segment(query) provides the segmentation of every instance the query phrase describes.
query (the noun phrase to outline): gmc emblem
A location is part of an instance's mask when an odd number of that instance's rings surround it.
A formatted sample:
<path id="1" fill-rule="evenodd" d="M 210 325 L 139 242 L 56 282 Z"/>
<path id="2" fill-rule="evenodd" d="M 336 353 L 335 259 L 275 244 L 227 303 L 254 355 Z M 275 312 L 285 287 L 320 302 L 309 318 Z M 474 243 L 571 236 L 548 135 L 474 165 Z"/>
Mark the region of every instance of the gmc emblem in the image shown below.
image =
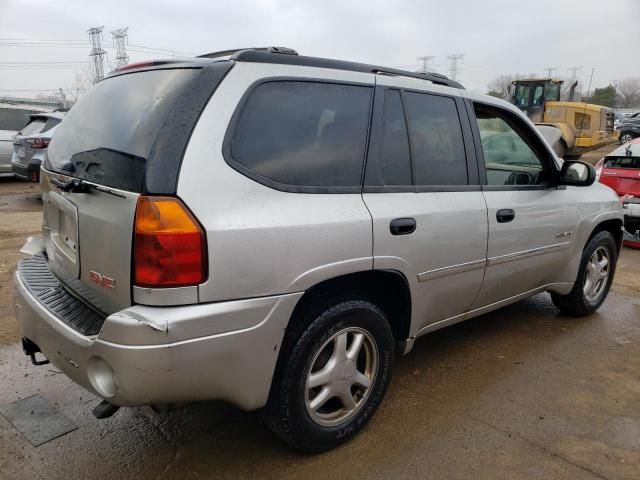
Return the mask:
<path id="1" fill-rule="evenodd" d="M 115 280 L 112 278 L 101 274 L 95 271 L 90 271 L 89 274 L 92 281 L 97 284 L 105 288 L 115 289 Z"/>

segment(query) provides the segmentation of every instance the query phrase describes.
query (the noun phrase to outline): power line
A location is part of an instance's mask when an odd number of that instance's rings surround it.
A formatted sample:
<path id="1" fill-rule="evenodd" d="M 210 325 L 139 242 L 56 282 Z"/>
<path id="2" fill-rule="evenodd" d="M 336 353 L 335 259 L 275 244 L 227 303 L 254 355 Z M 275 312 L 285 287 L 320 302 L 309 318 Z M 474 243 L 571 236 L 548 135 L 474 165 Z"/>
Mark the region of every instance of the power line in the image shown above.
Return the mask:
<path id="1" fill-rule="evenodd" d="M 547 77 L 552 78 L 553 78 L 553 71 L 560 69 L 557 67 L 546 67 L 548 68 L 542 69 L 547 72 Z"/>
<path id="2" fill-rule="evenodd" d="M 185 54 L 191 56 L 196 56 L 197 54 L 193 52 L 180 51 L 174 50 L 151 47 L 139 45 L 130 44 L 130 47 L 132 47 L 155 51 L 166 53 L 175 54 Z"/>

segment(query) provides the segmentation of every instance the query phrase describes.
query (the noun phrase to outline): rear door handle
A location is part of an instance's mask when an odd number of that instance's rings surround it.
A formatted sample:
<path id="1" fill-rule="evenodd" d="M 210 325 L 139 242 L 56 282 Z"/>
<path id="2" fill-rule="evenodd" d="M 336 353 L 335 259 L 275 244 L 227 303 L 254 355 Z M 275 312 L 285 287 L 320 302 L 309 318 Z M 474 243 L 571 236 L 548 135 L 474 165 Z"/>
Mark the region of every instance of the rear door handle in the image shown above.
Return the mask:
<path id="1" fill-rule="evenodd" d="M 416 220 L 413 218 L 398 218 L 391 221 L 390 226 L 390 231 L 392 235 L 407 235 L 413 233 L 416 229 Z"/>
<path id="2" fill-rule="evenodd" d="M 515 217 L 515 213 L 513 209 L 499 209 L 496 214 L 496 218 L 498 223 L 507 223 L 513 221 Z"/>

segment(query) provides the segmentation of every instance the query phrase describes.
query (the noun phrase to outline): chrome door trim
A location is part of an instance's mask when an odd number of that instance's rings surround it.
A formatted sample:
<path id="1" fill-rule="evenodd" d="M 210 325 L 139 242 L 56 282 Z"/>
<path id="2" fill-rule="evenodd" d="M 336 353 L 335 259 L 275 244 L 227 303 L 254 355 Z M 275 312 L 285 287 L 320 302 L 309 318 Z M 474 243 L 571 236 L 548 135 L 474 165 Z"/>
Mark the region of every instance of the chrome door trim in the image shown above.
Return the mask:
<path id="1" fill-rule="evenodd" d="M 480 268 L 484 268 L 486 263 L 485 259 L 473 261 L 435 269 L 420 273 L 417 276 L 419 282 L 423 282 L 448 275 L 466 272 Z"/>
<path id="2" fill-rule="evenodd" d="M 495 265 L 511 261 L 538 255 L 562 250 L 568 248 L 572 243 L 568 241 L 559 243 L 516 252 L 498 256 L 487 258 L 487 266 Z"/>

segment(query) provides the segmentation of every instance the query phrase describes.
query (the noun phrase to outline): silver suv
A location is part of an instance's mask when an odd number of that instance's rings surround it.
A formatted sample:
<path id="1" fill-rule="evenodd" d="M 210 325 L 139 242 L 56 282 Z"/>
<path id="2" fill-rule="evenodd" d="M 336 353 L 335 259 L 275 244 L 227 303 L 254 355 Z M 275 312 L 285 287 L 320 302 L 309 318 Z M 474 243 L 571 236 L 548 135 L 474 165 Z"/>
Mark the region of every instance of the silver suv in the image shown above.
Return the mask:
<path id="1" fill-rule="evenodd" d="M 105 400 L 93 412 L 99 417 L 110 416 L 118 407 L 222 399 L 246 410 L 261 409 L 270 428 L 293 446 L 308 452 L 330 449 L 356 434 L 374 414 L 389 384 L 396 353 L 407 354 L 419 336 L 547 290 L 560 310 L 571 315 L 588 315 L 602 304 L 611 286 L 622 236 L 623 211 L 615 192 L 595 182 L 594 168 L 581 162 L 561 162 L 522 112 L 508 103 L 464 90 L 460 84 L 435 74 L 419 74 L 363 64 L 300 56 L 286 48 L 250 49 L 186 61 L 161 61 L 125 66 L 98 83 L 66 116 L 52 141 L 41 174 L 44 207 L 42 239 L 30 239 L 15 277 L 17 310 L 25 351 L 35 363 L 50 361 L 72 379 Z"/>

